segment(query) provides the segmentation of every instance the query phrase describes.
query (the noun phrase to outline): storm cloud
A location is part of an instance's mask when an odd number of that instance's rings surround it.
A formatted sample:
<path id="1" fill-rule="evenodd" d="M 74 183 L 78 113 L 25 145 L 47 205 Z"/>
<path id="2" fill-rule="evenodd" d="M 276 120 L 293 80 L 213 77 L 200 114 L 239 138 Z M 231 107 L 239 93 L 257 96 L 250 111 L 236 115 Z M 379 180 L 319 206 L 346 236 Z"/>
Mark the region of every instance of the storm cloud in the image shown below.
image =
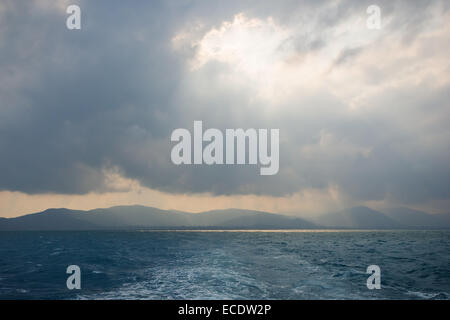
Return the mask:
<path id="1" fill-rule="evenodd" d="M 48 1 L 1 1 L 0 7 L 0 189 L 35 194 L 44 193 L 81 194 L 115 190 L 108 177 L 112 171 L 152 189 L 173 193 L 192 193 L 209 192 L 216 195 L 250 194 L 284 196 L 306 189 L 326 189 L 334 185 L 349 197 L 363 201 L 393 199 L 406 203 L 417 203 L 450 197 L 450 60 L 450 10 L 447 1 L 378 1 L 382 16 L 381 30 L 369 30 L 366 25 L 368 2 L 362 1 L 135 1 L 132 6 L 122 1 L 72 1 L 80 6 L 82 14 L 82 30 L 68 30 L 65 25 L 67 3 Z M 261 176 L 254 166 L 175 166 L 170 160 L 170 135 L 176 127 L 192 130 L 193 120 L 202 120 L 205 128 L 276 128 L 280 130 L 280 170 L 276 176 Z"/>

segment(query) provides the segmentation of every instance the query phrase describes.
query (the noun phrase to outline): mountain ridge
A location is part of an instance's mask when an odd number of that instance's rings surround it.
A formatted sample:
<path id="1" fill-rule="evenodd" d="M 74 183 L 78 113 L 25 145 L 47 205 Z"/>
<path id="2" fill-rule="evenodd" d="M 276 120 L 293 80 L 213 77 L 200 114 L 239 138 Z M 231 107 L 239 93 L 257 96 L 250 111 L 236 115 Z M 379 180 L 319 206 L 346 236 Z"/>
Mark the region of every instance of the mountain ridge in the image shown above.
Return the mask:
<path id="1" fill-rule="evenodd" d="M 240 209 L 213 210 L 199 213 L 193 213 L 142 206 L 115 206 L 115 207 L 86 210 L 74 210 L 63 208 L 50 208 L 46 210 L 17 217 L 0 220 L 0 231 L 13 230 L 36 231 L 40 230 L 44 231 L 51 230 L 59 231 L 70 230 L 96 230 L 156 228 L 230 228 L 234 227 L 271 229 L 316 228 L 314 224 L 303 219 L 265 212 Z"/>
<path id="2" fill-rule="evenodd" d="M 90 210 L 75 210 L 64 208 L 50 208 L 43 211 L 12 218 L 0 218 L 0 231 L 65 231 L 137 229 L 321 229 L 373 229 L 450 228 L 450 214 L 434 215 L 404 207 L 388 209 L 385 213 L 363 206 L 352 207 L 347 209 L 322 215 L 309 219 L 262 211 L 231 208 L 192 213 L 176 210 L 167 210 L 139 205 L 126 206 L 122 205 L 108 208 L 98 208 Z"/>

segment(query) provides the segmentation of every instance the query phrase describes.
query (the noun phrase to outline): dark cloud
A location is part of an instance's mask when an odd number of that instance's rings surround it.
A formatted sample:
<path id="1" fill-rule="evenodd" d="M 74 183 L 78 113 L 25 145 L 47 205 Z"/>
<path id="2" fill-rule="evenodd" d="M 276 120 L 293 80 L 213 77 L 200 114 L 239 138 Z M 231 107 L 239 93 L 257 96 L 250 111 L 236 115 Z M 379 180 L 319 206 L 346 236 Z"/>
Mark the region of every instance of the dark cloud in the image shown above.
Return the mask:
<path id="1" fill-rule="evenodd" d="M 390 196 L 409 203 L 450 197 L 449 135 L 448 126 L 450 96 L 446 87 L 409 86 L 385 89 L 360 112 L 349 112 L 346 103 L 325 88 L 301 92 L 296 97 L 278 102 L 269 102 L 259 97 L 252 87 L 220 80 L 231 71 L 226 63 L 211 61 L 195 73 L 187 71 L 187 61 L 193 58 L 196 48 L 185 51 L 175 51 L 170 40 L 182 29 L 200 21 L 205 32 L 242 12 L 249 16 L 265 20 L 271 15 L 279 25 L 296 29 L 290 39 L 298 56 L 312 54 L 329 45 L 334 27 L 361 11 L 364 18 L 368 3 L 357 1 L 341 1 L 332 6 L 323 1 L 238 1 L 216 2 L 212 1 L 136 2 L 131 6 L 120 1 L 78 2 L 82 8 L 82 31 L 70 31 L 65 28 L 65 12 L 54 8 L 51 1 L 44 5 L 26 1 L 5 1 L 0 12 L 0 189 L 37 193 L 83 193 L 108 190 L 104 169 L 118 168 L 125 177 L 139 180 L 145 186 L 168 192 L 211 192 L 215 194 L 257 194 L 286 195 L 305 188 L 325 188 L 335 184 L 345 193 L 359 200 L 379 200 Z M 228 128 L 280 128 L 280 172 L 274 176 L 259 176 L 259 168 L 244 166 L 174 166 L 170 160 L 170 133 L 177 127 L 192 129 L 193 120 L 203 120 L 205 127 Z M 398 32 L 408 47 L 433 18 L 430 1 L 379 2 L 385 18 L 393 18 L 385 31 L 386 37 Z M 348 61 L 356 68 L 359 56 L 371 50 L 370 44 L 354 47 L 345 45 L 336 61 L 336 68 L 345 68 Z M 373 65 L 367 72 L 367 82 L 387 81 L 389 74 Z M 304 22 L 305 30 L 299 29 L 299 21 Z M 449 10 L 443 2 L 440 11 Z"/>

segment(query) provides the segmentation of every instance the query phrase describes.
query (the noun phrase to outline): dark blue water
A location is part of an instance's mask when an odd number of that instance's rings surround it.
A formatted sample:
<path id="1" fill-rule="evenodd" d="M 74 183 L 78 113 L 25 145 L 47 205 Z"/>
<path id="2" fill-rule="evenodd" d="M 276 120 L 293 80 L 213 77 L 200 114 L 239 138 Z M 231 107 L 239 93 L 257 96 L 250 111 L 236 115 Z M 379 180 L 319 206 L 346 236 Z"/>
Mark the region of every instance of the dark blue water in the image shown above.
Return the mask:
<path id="1" fill-rule="evenodd" d="M 7 299 L 264 299 L 450 299 L 450 231 L 396 231 L 340 232 L 6 232 L 0 233 L 0 298 Z M 381 290 L 368 290 L 366 284 L 366 267 L 373 264 L 381 267 Z M 68 290 L 66 286 L 66 267 L 74 264 L 81 268 L 81 290 Z"/>

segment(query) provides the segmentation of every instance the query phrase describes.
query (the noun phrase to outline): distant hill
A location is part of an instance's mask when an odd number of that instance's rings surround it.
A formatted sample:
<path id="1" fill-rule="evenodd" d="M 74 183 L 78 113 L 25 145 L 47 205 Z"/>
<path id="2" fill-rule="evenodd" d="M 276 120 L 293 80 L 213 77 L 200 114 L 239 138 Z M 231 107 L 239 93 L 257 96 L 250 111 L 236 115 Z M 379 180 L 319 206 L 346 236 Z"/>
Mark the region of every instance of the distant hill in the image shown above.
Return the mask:
<path id="1" fill-rule="evenodd" d="M 326 227 L 344 228 L 367 229 L 391 229 L 401 228 L 406 226 L 378 211 L 362 206 L 354 207 L 348 209 L 333 213 L 322 215 L 314 219 L 316 223 Z"/>
<path id="2" fill-rule="evenodd" d="M 39 213 L 36 213 L 14 218 L 0 219 L 0 230 L 44 230 L 42 231 L 51 230 L 89 230 L 96 229 L 97 226 L 80 218 L 84 213 L 83 211 L 64 209 L 49 209 Z"/>
<path id="3" fill-rule="evenodd" d="M 388 216 L 399 223 L 405 225 L 412 227 L 427 227 L 440 228 L 438 227 L 449 228 L 450 226 L 450 214 L 430 214 L 420 211 L 404 207 L 400 207 L 398 208 L 393 208 L 384 210 L 387 216 Z"/>
<path id="4" fill-rule="evenodd" d="M 221 227 L 238 228 L 267 229 L 306 229 L 317 228 L 317 225 L 300 218 L 294 218 L 277 214 L 275 214 L 257 211 L 245 211 L 234 209 L 222 211 L 215 211 L 204 213 L 202 219 L 211 219 L 214 225 Z M 227 219 L 227 215 L 229 215 Z"/>
<path id="5" fill-rule="evenodd" d="M 151 228 L 155 229 L 162 228 L 246 228 L 272 229 L 315 228 L 314 224 L 305 220 L 266 212 L 235 209 L 220 210 L 205 212 L 197 214 L 177 211 L 171 211 L 142 206 L 119 206 L 105 209 L 96 209 L 87 211 L 64 209 L 49 209 L 42 212 L 14 218 L 0 219 L 0 230 L 98 230 Z"/>
<path id="6" fill-rule="evenodd" d="M 96 209 L 87 211 L 64 209 L 49 209 L 41 212 L 14 218 L 0 218 L 0 231 L 15 230 L 39 230 L 43 231 L 52 230 L 58 231 L 69 230 L 110 230 L 151 229 L 316 229 L 320 228 L 355 229 L 393 229 L 416 228 L 432 229 L 441 228 L 450 228 L 450 214 L 431 215 L 423 212 L 406 208 L 396 208 L 388 210 L 384 213 L 362 206 L 322 215 L 308 221 L 304 219 L 260 211 L 236 209 L 215 210 L 199 213 L 191 213 L 179 211 L 163 210 L 157 208 L 141 206 L 117 206 L 112 208 Z"/>

